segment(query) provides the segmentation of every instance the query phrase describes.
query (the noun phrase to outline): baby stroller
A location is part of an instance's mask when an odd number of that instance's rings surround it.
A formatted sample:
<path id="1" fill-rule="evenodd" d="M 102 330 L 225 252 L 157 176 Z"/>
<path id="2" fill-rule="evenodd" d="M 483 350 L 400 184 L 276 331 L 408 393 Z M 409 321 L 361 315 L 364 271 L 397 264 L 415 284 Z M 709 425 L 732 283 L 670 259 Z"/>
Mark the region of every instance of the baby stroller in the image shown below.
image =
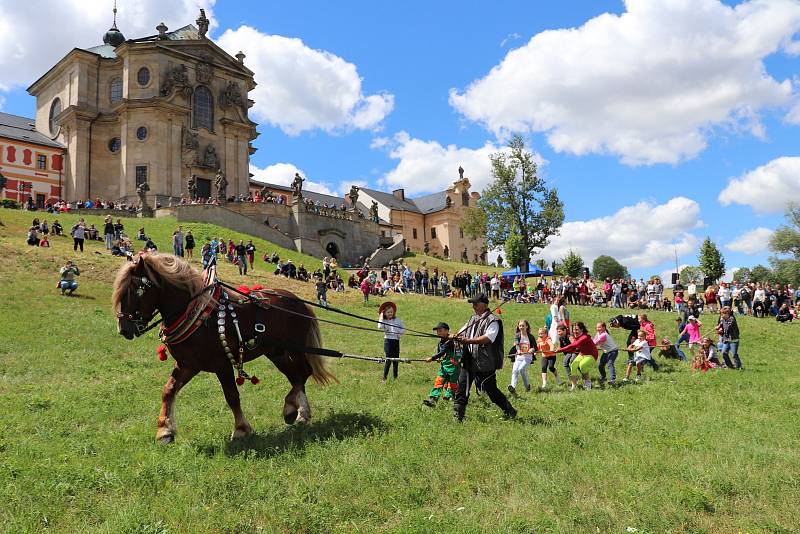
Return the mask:
<path id="1" fill-rule="evenodd" d="M 592 294 L 592 306 L 602 307 L 604 304 L 603 292 L 599 289 L 595 289 Z"/>

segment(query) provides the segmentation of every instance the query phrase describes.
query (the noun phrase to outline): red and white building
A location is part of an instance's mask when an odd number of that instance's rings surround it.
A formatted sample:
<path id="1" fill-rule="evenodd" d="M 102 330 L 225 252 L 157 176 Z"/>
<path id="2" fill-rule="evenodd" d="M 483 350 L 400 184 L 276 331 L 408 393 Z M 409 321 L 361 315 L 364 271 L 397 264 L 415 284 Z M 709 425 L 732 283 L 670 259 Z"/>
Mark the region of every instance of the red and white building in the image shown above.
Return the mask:
<path id="1" fill-rule="evenodd" d="M 33 119 L 8 114 L 0 112 L 0 176 L 5 178 L 5 187 L 0 193 L 0 199 L 11 199 L 26 203 L 30 197 L 35 205 L 42 209 L 47 202 L 54 202 L 60 199 L 63 183 L 65 147 L 36 130 Z"/>

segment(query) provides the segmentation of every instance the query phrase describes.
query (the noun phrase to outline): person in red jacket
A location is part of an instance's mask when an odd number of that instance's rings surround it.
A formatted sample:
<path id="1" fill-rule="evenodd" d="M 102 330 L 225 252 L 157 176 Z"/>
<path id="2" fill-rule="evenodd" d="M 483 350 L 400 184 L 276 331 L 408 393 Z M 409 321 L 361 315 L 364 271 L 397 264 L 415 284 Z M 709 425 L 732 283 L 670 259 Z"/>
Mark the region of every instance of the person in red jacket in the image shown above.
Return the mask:
<path id="1" fill-rule="evenodd" d="M 577 385 L 578 375 L 579 371 L 584 380 L 584 389 L 591 389 L 592 386 L 589 374 L 592 368 L 597 368 L 598 351 L 584 323 L 579 321 L 572 325 L 574 341 L 570 344 L 566 346 L 558 348 L 555 352 L 578 352 L 578 356 L 575 358 L 570 366 L 571 374 L 570 378 L 571 382 L 570 391 L 574 390 Z"/>

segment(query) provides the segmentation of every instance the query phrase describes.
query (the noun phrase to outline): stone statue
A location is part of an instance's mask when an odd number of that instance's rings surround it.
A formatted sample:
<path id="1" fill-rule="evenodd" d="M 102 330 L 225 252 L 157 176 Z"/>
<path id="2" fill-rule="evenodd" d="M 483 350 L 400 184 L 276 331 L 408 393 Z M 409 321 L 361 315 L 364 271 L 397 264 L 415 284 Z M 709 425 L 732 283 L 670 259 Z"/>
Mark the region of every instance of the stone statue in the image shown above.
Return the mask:
<path id="1" fill-rule="evenodd" d="M 242 107 L 244 106 L 244 101 L 241 88 L 236 82 L 230 81 L 220 95 L 219 101 L 221 107 L 226 108 L 235 106 Z"/>
<path id="2" fill-rule="evenodd" d="M 351 202 L 352 208 L 354 211 L 356 208 L 356 204 L 359 196 L 359 192 L 360 188 L 356 185 L 352 185 L 349 193 L 349 197 Z"/>
<path id="3" fill-rule="evenodd" d="M 195 76 L 197 83 L 202 84 L 210 84 L 213 79 L 213 65 L 208 62 L 201 62 L 196 65 L 195 70 Z"/>
<path id="4" fill-rule="evenodd" d="M 220 202 L 225 202 L 227 197 L 226 192 L 228 182 L 222 170 L 218 168 L 215 178 L 215 185 L 217 192 L 217 200 Z"/>
<path id="5" fill-rule="evenodd" d="M 450 256 L 449 249 L 448 245 L 445 245 L 443 250 L 443 254 L 445 258 L 449 259 Z"/>
<path id="6" fill-rule="evenodd" d="M 452 200 L 448 195 L 446 198 L 445 205 L 446 203 L 446 208 L 450 208 L 452 205 Z"/>
<path id="7" fill-rule="evenodd" d="M 424 244 L 423 250 L 424 254 L 428 255 L 430 251 L 430 245 L 428 241 L 425 241 Z"/>
<path id="8" fill-rule="evenodd" d="M 189 196 L 189 200 L 195 200 L 197 197 L 197 179 L 196 175 L 192 174 L 189 178 L 187 182 L 187 189 Z"/>
<path id="9" fill-rule="evenodd" d="M 462 252 L 462 260 L 465 262 L 469 261 L 468 260 L 468 251 L 466 246 Z"/>
<path id="10" fill-rule="evenodd" d="M 141 217 L 152 217 L 153 213 L 152 208 L 148 205 L 146 195 L 150 190 L 148 182 L 144 181 L 138 186 L 136 191 L 139 198 L 141 209 Z"/>
<path id="11" fill-rule="evenodd" d="M 197 25 L 198 29 L 198 34 L 201 39 L 205 38 L 209 28 L 209 19 L 207 19 L 204 9 L 200 9 L 200 13 L 198 18 L 196 20 Z"/>
<path id="12" fill-rule="evenodd" d="M 187 68 L 185 64 L 180 64 L 168 70 L 165 74 L 165 78 L 160 91 L 162 96 L 169 96 L 175 88 L 183 90 L 185 96 L 190 96 L 192 94 L 193 90 L 189 82 Z"/>
<path id="13" fill-rule="evenodd" d="M 183 148 L 190 150 L 197 150 L 199 147 L 198 133 L 193 132 L 184 126 L 182 126 L 182 141 Z"/>
<path id="14" fill-rule="evenodd" d="M 373 222 L 378 223 L 379 221 L 378 208 L 378 204 L 377 202 L 373 200 L 369 211 L 370 215 L 371 218 Z"/>
<path id="15" fill-rule="evenodd" d="M 463 180 L 464 178 L 464 170 L 460 165 L 458 169 L 459 176 L 460 178 L 458 179 Z"/>
<path id="16" fill-rule="evenodd" d="M 302 185 L 305 180 L 298 174 L 300 173 L 295 173 L 294 180 L 291 186 L 293 190 L 292 195 L 298 199 L 302 198 Z"/>
<path id="17" fill-rule="evenodd" d="M 210 143 L 206 148 L 203 155 L 203 159 L 200 163 L 201 166 L 208 168 L 219 168 L 219 159 L 217 155 L 215 147 Z"/>

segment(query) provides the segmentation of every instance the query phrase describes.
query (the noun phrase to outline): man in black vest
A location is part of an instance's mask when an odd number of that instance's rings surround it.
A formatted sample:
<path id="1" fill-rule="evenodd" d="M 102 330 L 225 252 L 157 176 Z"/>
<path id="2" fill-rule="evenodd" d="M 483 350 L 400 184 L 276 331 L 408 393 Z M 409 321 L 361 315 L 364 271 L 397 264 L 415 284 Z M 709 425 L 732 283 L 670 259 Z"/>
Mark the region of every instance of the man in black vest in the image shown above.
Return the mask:
<path id="1" fill-rule="evenodd" d="M 463 420 L 468 402 L 472 383 L 475 382 L 477 392 L 485 392 L 491 400 L 502 409 L 507 418 L 514 418 L 518 414 L 506 397 L 498 388 L 496 382 L 496 370 L 502 368 L 503 356 L 503 330 L 502 321 L 488 310 L 488 297 L 483 293 L 479 293 L 467 301 L 473 305 L 474 314 L 462 329 L 452 337 L 465 348 L 461 363 L 462 369 L 459 375 L 458 384 L 454 402 L 454 416 L 458 422 Z"/>

